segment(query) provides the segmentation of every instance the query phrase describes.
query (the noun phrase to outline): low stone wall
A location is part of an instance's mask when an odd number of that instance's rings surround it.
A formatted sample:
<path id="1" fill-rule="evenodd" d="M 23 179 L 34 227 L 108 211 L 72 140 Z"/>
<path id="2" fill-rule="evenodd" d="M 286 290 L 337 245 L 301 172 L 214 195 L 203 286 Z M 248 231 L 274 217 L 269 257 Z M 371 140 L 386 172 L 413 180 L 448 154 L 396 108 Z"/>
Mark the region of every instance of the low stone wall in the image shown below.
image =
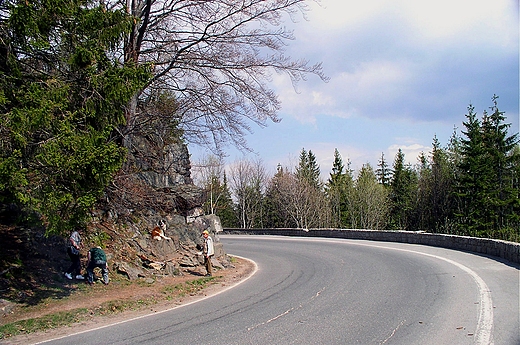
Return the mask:
<path id="1" fill-rule="evenodd" d="M 432 246 L 472 252 L 494 256 L 516 263 L 520 263 L 520 243 L 511 242 L 492 239 L 430 233 L 422 232 L 398 231 L 365 230 L 351 229 L 292 229 L 287 228 L 265 229 L 245 229 L 223 228 L 223 234 L 230 234 L 271 235 L 290 236 L 313 237 L 356 239 L 405 243 L 427 245 Z"/>

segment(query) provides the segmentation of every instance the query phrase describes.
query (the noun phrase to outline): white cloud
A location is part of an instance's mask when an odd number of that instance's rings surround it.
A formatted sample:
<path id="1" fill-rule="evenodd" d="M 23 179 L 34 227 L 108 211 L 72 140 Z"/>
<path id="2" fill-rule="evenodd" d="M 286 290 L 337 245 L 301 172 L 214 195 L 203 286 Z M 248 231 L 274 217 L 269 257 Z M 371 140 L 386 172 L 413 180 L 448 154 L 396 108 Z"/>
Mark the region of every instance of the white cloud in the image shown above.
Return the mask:
<path id="1" fill-rule="evenodd" d="M 410 79 L 409 71 L 403 66 L 396 62 L 381 60 L 383 61 L 373 61 L 361 62 L 353 73 L 343 72 L 333 78 L 330 85 L 325 86 L 331 92 L 335 92 L 335 90 L 342 90 L 343 92 L 341 105 L 349 107 L 349 104 L 356 104 L 365 106 L 375 101 L 382 102 L 401 96 L 401 92 L 404 85 L 408 83 Z"/>
<path id="2" fill-rule="evenodd" d="M 512 95 L 503 77 L 514 78 L 507 71 L 514 63 L 518 69 L 518 2 L 510 0 L 495 1 L 481 0 L 442 0 L 434 2 L 403 0 L 387 0 L 363 2 L 350 0 L 322 0 L 322 7 L 314 6 L 309 15 L 310 21 L 296 24 L 296 40 L 289 48 L 290 55 L 296 57 L 306 57 L 313 61 L 322 61 L 325 71 L 332 78 L 327 85 L 316 78 L 302 83 L 298 86 L 300 94 L 295 94 L 289 82 L 275 84 L 282 101 L 283 113 L 295 117 L 304 122 L 314 122 L 316 114 L 326 114 L 343 117 L 358 116 L 370 118 L 415 118 L 420 121 L 443 118 L 448 123 L 454 123 L 454 116 L 460 116 L 459 105 L 464 110 L 467 103 L 477 101 L 488 102 L 494 92 L 508 99 Z M 452 109 L 450 114 L 442 109 Z"/>
<path id="3" fill-rule="evenodd" d="M 321 5 L 310 6 L 312 10 L 309 15 L 311 26 L 316 26 L 319 24 L 320 30 L 331 31 L 336 31 L 362 24 L 369 18 L 373 17 L 380 13 L 388 1 L 382 0 L 361 1 L 349 0 L 321 0 Z"/>
<path id="4" fill-rule="evenodd" d="M 506 26 L 513 23 L 518 12 L 518 2 L 510 0 L 500 1 L 478 0 L 438 0 L 433 2 L 427 1 L 402 1 L 400 5 L 404 15 L 416 30 L 417 34 L 424 39 L 443 39 L 448 40 L 459 38 L 497 41 L 510 40 L 511 36 L 507 34 L 511 30 Z M 507 35 L 495 36 L 497 30 Z M 478 37 L 473 36 L 478 32 Z"/>
<path id="5" fill-rule="evenodd" d="M 516 22 L 518 14 L 518 2 L 514 0 L 447 0 L 427 1 L 405 0 L 373 0 L 369 1 L 349 0 L 321 0 L 321 5 L 311 4 L 311 10 L 307 17 L 311 20 L 300 28 L 310 33 L 318 31 L 320 32 L 344 34 L 361 29 L 366 31 L 370 30 L 369 26 L 377 22 L 390 22 L 395 27 L 408 28 L 409 33 L 425 40 L 452 39 L 460 36 L 469 37 L 476 31 L 489 36 L 492 41 L 510 39 L 510 35 L 497 37 L 492 33 L 497 30 L 511 33 L 511 25 Z"/>
<path id="6" fill-rule="evenodd" d="M 312 91 L 312 105 L 315 106 L 329 106 L 334 104 L 333 97 L 329 96 L 331 95 L 326 95 L 322 92 L 314 91 Z"/>
<path id="7" fill-rule="evenodd" d="M 358 72 L 358 78 L 359 82 L 358 85 L 365 91 L 378 87 L 382 84 L 392 84 L 397 82 L 401 82 L 406 79 L 407 74 L 403 66 L 399 66 L 397 63 L 388 61 L 374 61 L 372 62 L 362 63 Z"/>
<path id="8" fill-rule="evenodd" d="M 390 146 L 387 150 L 389 161 L 391 165 L 400 148 L 405 156 L 405 162 L 413 165 L 417 163 L 417 159 L 422 152 L 428 157 L 431 150 L 431 147 L 426 146 L 416 143 L 408 145 L 403 145 L 395 144 Z"/>
<path id="9" fill-rule="evenodd" d="M 291 26 L 295 29 L 296 41 L 290 43 L 287 53 L 295 59 L 304 58 L 314 62 L 322 62 L 325 72 L 332 79 L 326 84 L 313 75 L 298 85 L 296 93 L 288 76 L 274 74 L 272 86 L 282 102 L 281 123 L 262 130 L 256 130 L 251 138 L 264 161 L 274 164 L 283 163 L 288 154 L 297 162 L 300 148 L 311 149 L 316 155 L 323 173 L 327 178 L 332 166 L 334 148 L 338 148 L 344 160 L 350 159 L 355 171 L 368 161 L 375 167 L 383 151 L 388 162 L 392 163 L 399 148 L 403 150 L 407 162 L 415 164 L 420 153 L 429 154 L 432 139 L 435 134 L 445 146 L 454 126 L 461 129 L 468 104 L 472 103 L 479 114 L 490 106 L 493 93 L 500 96 L 499 105 L 518 132 L 520 128 L 518 110 L 518 40 L 518 0 L 441 0 L 433 2 L 406 0 L 322 0 L 323 7 L 312 6 L 308 22 L 302 21 Z"/>
<path id="10" fill-rule="evenodd" d="M 395 99 L 403 97 L 409 87 L 411 80 L 410 70 L 396 62 L 388 61 L 370 61 L 361 63 L 353 72 L 340 71 L 332 76 L 328 83 L 312 84 L 303 83 L 298 86 L 298 93 L 295 92 L 289 81 L 283 78 L 278 78 L 275 83 L 282 105 L 283 114 L 297 118 L 303 122 L 316 122 L 316 115 L 325 114 L 347 118 L 353 116 L 384 117 L 385 113 L 392 112 L 392 109 L 384 108 L 393 103 Z"/>

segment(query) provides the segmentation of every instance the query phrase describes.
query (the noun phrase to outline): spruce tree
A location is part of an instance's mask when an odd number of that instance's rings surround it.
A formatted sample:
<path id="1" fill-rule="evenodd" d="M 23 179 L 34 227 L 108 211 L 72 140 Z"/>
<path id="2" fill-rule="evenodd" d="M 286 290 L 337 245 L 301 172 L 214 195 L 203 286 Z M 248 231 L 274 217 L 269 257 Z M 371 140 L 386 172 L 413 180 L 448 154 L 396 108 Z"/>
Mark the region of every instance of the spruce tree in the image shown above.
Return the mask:
<path id="1" fill-rule="evenodd" d="M 480 131 L 480 123 L 474 110 L 474 107 L 470 104 L 466 115 L 467 121 L 462 123 L 465 128 L 462 132 L 465 137 L 460 139 L 460 151 L 461 159 L 458 163 L 458 170 L 457 183 L 455 195 L 457 199 L 457 209 L 455 215 L 458 219 L 457 222 L 458 228 L 457 232 L 464 235 L 477 235 L 478 229 L 483 226 L 478 223 L 480 218 L 478 214 L 480 208 L 479 204 L 483 198 L 483 189 L 482 182 L 485 177 L 485 164 L 482 160 L 484 156 L 482 138 Z"/>
<path id="2" fill-rule="evenodd" d="M 322 227 L 330 225 L 330 207 L 323 189 L 323 184 L 320 178 L 320 169 L 316 161 L 316 157 L 312 151 L 307 152 L 303 148 L 300 155 L 300 160 L 295 175 L 297 184 L 296 188 L 299 194 L 295 209 L 298 214 L 295 218 L 299 227 L 307 228 L 312 227 Z"/>
<path id="3" fill-rule="evenodd" d="M 441 148 L 436 136 L 433 143 L 432 160 L 432 173 L 431 196 L 431 213 L 430 228 L 432 232 L 440 232 L 445 233 L 449 231 L 450 220 L 454 207 L 453 193 L 454 187 L 454 179 L 452 173 L 454 167 L 450 164 L 448 155 L 445 149 Z"/>
<path id="4" fill-rule="evenodd" d="M 297 218 L 295 209 L 297 209 L 297 202 L 299 201 L 298 194 L 295 196 L 291 193 L 298 193 L 295 175 L 285 169 L 280 165 L 278 165 L 276 173 L 270 181 L 266 193 L 266 201 L 265 205 L 266 209 L 265 218 L 265 223 L 268 228 L 289 228 L 298 226 Z"/>
<path id="5" fill-rule="evenodd" d="M 286 226 L 285 225 L 282 219 L 286 218 L 282 215 L 282 211 L 277 204 L 277 200 L 280 200 L 280 192 L 278 187 L 279 181 L 284 172 L 283 167 L 278 163 L 277 170 L 274 176 L 270 180 L 266 190 L 266 195 L 264 201 L 264 223 L 267 228 L 277 228 Z"/>
<path id="6" fill-rule="evenodd" d="M 453 210 L 453 166 L 450 164 L 448 151 L 442 148 L 436 136 L 435 136 L 432 143 L 432 151 L 429 158 L 423 155 L 420 156 L 417 206 L 416 214 L 417 228 L 435 233 L 439 232 L 446 233 L 450 231 L 451 221 Z"/>
<path id="7" fill-rule="evenodd" d="M 418 179 L 416 174 L 410 166 L 405 164 L 405 156 L 401 149 L 399 149 L 394 161 L 393 168 L 392 167 L 393 173 L 390 186 L 390 195 L 391 205 L 389 225 L 391 229 L 400 230 L 410 230 L 410 216 L 414 206 L 416 196 L 417 184 Z"/>
<path id="8" fill-rule="evenodd" d="M 461 140 L 461 160 L 458 166 L 458 170 L 456 195 L 458 203 L 458 210 L 456 214 L 460 233 L 475 236 L 483 237 L 514 238 L 518 236 L 518 215 L 519 211 L 518 194 L 518 189 L 515 185 L 515 165 L 519 158 L 514 149 L 518 143 L 518 134 L 508 136 L 508 129 L 509 125 L 504 123 L 505 119 L 503 112 L 499 111 L 497 101 L 498 97 L 493 95 L 491 113 L 483 112 L 482 121 L 478 120 L 472 104 L 468 108 L 467 121 L 463 123 L 466 129 L 463 133 L 466 137 Z"/>
<path id="9" fill-rule="evenodd" d="M 390 181 L 392 173 L 391 169 L 389 167 L 387 162 L 384 157 L 384 153 L 381 153 L 381 157 L 379 161 L 378 162 L 378 167 L 375 172 L 378 179 L 379 183 L 386 187 L 390 184 Z"/>
<path id="10" fill-rule="evenodd" d="M 320 168 L 316 161 L 316 157 L 310 149 L 308 152 L 303 148 L 301 149 L 299 163 L 296 169 L 296 176 L 299 181 L 307 183 L 309 186 L 318 190 L 321 190 L 322 186 L 320 179 Z"/>
<path id="11" fill-rule="evenodd" d="M 417 170 L 418 178 L 417 198 L 412 217 L 413 218 L 414 228 L 424 230 L 429 229 L 431 224 L 431 210 L 432 180 L 432 170 L 430 162 L 427 156 L 422 151 L 418 159 L 419 161 Z"/>
<path id="12" fill-rule="evenodd" d="M 347 227 L 350 225 L 349 196 L 351 193 L 353 182 L 352 172 L 350 169 L 350 162 L 347 162 L 347 166 L 345 167 L 341 156 L 338 150 L 335 148 L 332 171 L 328 180 L 325 186 L 325 191 L 329 200 L 331 209 L 332 221 L 331 227 Z"/>
<path id="13" fill-rule="evenodd" d="M 512 210 L 510 214 L 510 225 L 507 230 L 511 233 L 511 236 L 507 236 L 510 241 L 520 242 L 520 210 L 520 189 L 520 144 L 517 144 L 513 149 L 510 155 L 516 158 L 512 159 L 511 180 L 511 186 L 513 190 L 513 203 L 511 206 Z"/>
<path id="14" fill-rule="evenodd" d="M 229 188 L 227 184 L 227 177 L 224 170 L 223 177 L 214 175 L 209 178 L 208 184 L 203 187 L 206 192 L 206 200 L 203 205 L 204 210 L 206 214 L 214 214 L 220 217 L 222 227 L 237 227 L 238 225 L 236 214 L 234 210 L 234 207 Z M 220 180 L 222 177 L 222 183 Z"/>
<path id="15" fill-rule="evenodd" d="M 509 231 L 514 224 L 520 210 L 518 207 L 518 190 L 515 190 L 511 179 L 515 160 L 518 160 L 518 156 L 511 154 L 518 143 L 518 134 L 508 136 L 508 131 L 510 124 L 504 123 L 505 119 L 504 113 L 498 109 L 498 96 L 494 95 L 492 99 L 493 105 L 490 109 L 493 112 L 489 115 L 485 114 L 482 123 L 482 128 L 484 144 L 486 148 L 486 156 L 490 165 L 489 174 L 491 185 L 488 194 L 488 210 L 490 214 L 487 215 L 490 223 L 490 232 L 487 236 L 498 237 L 504 237 L 498 233 L 505 231 Z"/>

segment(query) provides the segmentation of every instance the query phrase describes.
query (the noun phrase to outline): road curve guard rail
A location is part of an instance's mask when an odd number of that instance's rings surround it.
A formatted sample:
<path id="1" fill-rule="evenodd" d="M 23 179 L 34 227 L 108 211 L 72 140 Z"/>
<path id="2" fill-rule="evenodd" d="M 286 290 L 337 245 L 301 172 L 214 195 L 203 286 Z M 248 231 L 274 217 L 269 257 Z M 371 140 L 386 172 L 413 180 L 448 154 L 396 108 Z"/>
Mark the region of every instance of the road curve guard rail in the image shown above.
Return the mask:
<path id="1" fill-rule="evenodd" d="M 465 251 L 494 256 L 519 264 L 520 262 L 520 243 L 492 239 L 429 233 L 421 231 L 414 232 L 408 231 L 372 230 L 348 229 L 300 229 L 288 228 L 254 229 L 224 228 L 222 234 L 264 235 L 294 236 L 309 237 L 341 238 L 405 243 L 426 245 Z"/>

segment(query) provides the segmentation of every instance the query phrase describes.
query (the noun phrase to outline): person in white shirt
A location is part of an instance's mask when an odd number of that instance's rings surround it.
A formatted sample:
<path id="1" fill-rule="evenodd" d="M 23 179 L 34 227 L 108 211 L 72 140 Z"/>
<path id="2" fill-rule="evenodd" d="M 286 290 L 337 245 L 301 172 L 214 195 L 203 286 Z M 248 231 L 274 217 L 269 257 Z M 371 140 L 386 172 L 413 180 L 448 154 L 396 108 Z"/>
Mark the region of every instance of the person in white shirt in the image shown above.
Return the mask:
<path id="1" fill-rule="evenodd" d="M 67 279 L 73 279 L 74 276 L 77 280 L 82 280 L 85 278 L 81 275 L 81 271 L 80 250 L 82 245 L 81 242 L 81 237 L 78 230 L 73 231 L 69 239 L 69 243 L 67 248 L 67 252 L 72 262 L 70 266 L 64 274 Z"/>
<path id="2" fill-rule="evenodd" d="M 212 276 L 212 268 L 211 259 L 214 254 L 214 251 L 213 240 L 210 235 L 209 237 L 209 232 L 205 229 L 202 234 L 204 238 L 203 252 L 206 270 L 207 272 L 206 276 Z"/>

